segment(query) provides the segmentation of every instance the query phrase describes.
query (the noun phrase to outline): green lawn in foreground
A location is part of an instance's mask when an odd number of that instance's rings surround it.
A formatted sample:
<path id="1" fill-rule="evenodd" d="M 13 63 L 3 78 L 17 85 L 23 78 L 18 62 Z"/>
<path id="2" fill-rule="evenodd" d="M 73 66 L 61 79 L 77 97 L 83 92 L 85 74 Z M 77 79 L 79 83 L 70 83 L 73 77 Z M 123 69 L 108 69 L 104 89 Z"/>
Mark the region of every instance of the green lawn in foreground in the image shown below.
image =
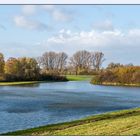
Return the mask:
<path id="1" fill-rule="evenodd" d="M 91 136 L 100 135 L 124 135 L 140 135 L 140 108 L 136 108 L 138 109 L 135 109 L 120 111 L 104 114 L 88 117 L 84 119 L 71 122 L 63 123 L 59 124 L 51 125 L 35 128 L 13 132 L 5 134 L 6 135 L 36 135 L 34 136 L 41 135 L 48 135 L 52 136 L 57 135 L 64 135 L 68 136 L 73 135 L 93 135 Z"/>
<path id="2" fill-rule="evenodd" d="M 91 78 L 94 76 L 88 75 L 66 75 L 66 78 L 70 81 L 78 81 L 91 80 Z"/>
<path id="3" fill-rule="evenodd" d="M 20 85 L 33 84 L 39 83 L 39 81 L 26 81 L 24 82 L 0 82 L 0 86 L 9 86 L 16 85 Z"/>

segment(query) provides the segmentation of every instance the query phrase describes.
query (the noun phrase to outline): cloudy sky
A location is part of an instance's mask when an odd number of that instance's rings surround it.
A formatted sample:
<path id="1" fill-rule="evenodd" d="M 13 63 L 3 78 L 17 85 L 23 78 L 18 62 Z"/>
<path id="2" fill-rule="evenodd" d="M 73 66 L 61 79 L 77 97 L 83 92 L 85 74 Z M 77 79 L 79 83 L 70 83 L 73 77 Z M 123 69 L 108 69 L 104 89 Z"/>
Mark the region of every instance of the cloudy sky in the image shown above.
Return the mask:
<path id="1" fill-rule="evenodd" d="M 48 51 L 63 51 L 71 55 L 77 50 L 102 51 L 105 55 L 106 60 L 104 66 L 111 62 L 118 62 L 126 64 L 128 63 L 132 63 L 136 65 L 140 65 L 140 5 L 135 6 L 129 5 L 107 5 L 43 5 L 0 5 L 0 52 L 4 53 L 5 58 L 12 57 L 19 57 L 24 56 L 35 57 L 40 56 L 43 52 Z"/>

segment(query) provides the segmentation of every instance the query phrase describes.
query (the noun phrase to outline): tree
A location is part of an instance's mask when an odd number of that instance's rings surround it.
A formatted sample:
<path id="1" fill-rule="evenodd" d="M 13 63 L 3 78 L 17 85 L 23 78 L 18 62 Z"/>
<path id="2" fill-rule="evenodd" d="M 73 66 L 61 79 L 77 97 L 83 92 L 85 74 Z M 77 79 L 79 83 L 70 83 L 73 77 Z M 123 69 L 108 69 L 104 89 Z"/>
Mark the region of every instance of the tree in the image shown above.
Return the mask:
<path id="1" fill-rule="evenodd" d="M 61 52 L 57 54 L 58 60 L 58 64 L 57 68 L 59 71 L 59 73 L 63 73 L 63 72 L 66 67 L 68 55 L 66 53 L 62 52 Z"/>
<path id="2" fill-rule="evenodd" d="M 56 56 L 58 55 L 54 52 L 45 52 L 40 58 L 40 62 L 39 62 L 43 69 L 48 73 L 53 73 L 55 71 L 58 64 L 57 65 L 58 61 L 57 63 L 58 60 Z"/>
<path id="3" fill-rule="evenodd" d="M 119 84 L 123 85 L 128 84 L 134 84 L 139 85 L 140 83 L 140 66 L 126 65 L 121 66 L 123 65 L 121 65 L 117 67 L 114 67 L 114 64 L 113 67 L 114 68 L 108 69 L 108 68 L 103 70 L 99 72 L 99 74 L 92 79 L 92 83 L 99 84 L 105 83 L 106 84 Z"/>
<path id="4" fill-rule="evenodd" d="M 107 69 L 111 69 L 121 67 L 123 67 L 123 65 L 119 63 L 115 63 L 111 62 L 112 63 L 108 64 Z"/>
<path id="5" fill-rule="evenodd" d="M 19 70 L 20 76 L 22 79 L 31 80 L 35 80 L 39 78 L 39 73 L 40 69 L 36 60 L 37 59 L 32 58 L 28 58 L 24 57 L 23 58 L 19 58 L 18 60 L 20 64 L 20 69 Z"/>
<path id="6" fill-rule="evenodd" d="M 80 73 L 80 71 L 84 71 L 82 70 L 87 71 L 90 69 L 91 63 L 91 56 L 90 52 L 83 50 L 81 51 L 79 51 L 74 54 L 73 55 L 70 59 L 70 65 L 75 68 L 76 75 Z"/>
<path id="7" fill-rule="evenodd" d="M 42 56 L 37 59 L 40 66 L 41 67 L 43 68 L 46 73 L 53 74 L 58 74 L 62 72 L 63 72 L 63 71 L 65 68 L 67 61 L 68 56 L 67 54 L 63 52 L 59 53 L 51 52 L 45 52 Z"/>
<path id="8" fill-rule="evenodd" d="M 0 75 L 3 75 L 4 73 L 4 67 L 5 63 L 3 54 L 1 52 L 0 54 Z"/>
<path id="9" fill-rule="evenodd" d="M 5 77 L 6 75 L 5 80 L 10 81 L 14 81 L 20 79 L 18 78 L 19 76 L 20 67 L 19 62 L 16 58 L 12 58 L 12 57 L 8 59 L 5 64 L 5 75 L 6 73 Z"/>
<path id="10" fill-rule="evenodd" d="M 101 52 L 93 52 L 91 55 L 91 59 L 93 68 L 97 71 L 99 71 L 101 67 L 103 62 L 105 61 L 104 54 Z"/>
<path id="11" fill-rule="evenodd" d="M 19 62 L 16 58 L 12 58 L 12 57 L 8 59 L 5 64 L 5 73 L 11 75 L 18 75 L 20 67 Z"/>
<path id="12" fill-rule="evenodd" d="M 25 70 L 25 76 L 26 74 L 28 78 L 32 80 L 38 79 L 39 75 L 40 68 L 39 67 L 37 61 L 33 58 L 27 58 L 26 60 L 27 64 L 27 68 Z"/>

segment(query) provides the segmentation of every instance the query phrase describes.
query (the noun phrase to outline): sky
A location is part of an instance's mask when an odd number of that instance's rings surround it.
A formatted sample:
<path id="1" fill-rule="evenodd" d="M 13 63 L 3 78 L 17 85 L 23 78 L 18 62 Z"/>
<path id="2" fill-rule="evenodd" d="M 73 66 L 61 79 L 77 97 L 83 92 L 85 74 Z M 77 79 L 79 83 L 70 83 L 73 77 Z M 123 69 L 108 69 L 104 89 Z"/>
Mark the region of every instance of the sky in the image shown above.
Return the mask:
<path id="1" fill-rule="evenodd" d="M 104 53 L 106 61 L 105 61 L 103 66 L 105 66 L 112 62 L 125 64 L 132 63 L 135 65 L 140 65 L 140 5 L 0 5 L 0 50 L 4 55 L 6 59 L 10 57 L 36 57 L 41 56 L 44 52 L 49 51 L 54 51 L 58 52 L 65 51 L 70 57 L 74 53 L 79 50 L 96 51 L 100 51 Z"/>

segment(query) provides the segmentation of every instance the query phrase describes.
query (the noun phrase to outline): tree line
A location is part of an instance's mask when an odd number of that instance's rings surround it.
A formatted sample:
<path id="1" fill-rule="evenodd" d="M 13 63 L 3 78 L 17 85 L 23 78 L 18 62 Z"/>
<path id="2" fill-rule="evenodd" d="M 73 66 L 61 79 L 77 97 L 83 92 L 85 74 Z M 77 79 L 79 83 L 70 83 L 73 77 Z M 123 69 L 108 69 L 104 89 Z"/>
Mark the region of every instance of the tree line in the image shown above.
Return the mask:
<path id="1" fill-rule="evenodd" d="M 80 50 L 82 51 L 78 51 L 75 53 L 70 57 L 64 52 L 57 53 L 55 52 L 47 52 L 42 55 L 42 56 L 37 58 L 38 63 L 40 67 L 41 69 L 42 67 L 42 71 L 44 71 L 47 73 L 66 74 L 77 74 L 75 75 L 84 74 L 92 74 L 93 70 L 96 71 L 97 71 L 101 68 L 102 64 L 103 63 L 105 59 L 104 58 L 104 54 L 101 52 L 91 52 L 84 50 Z"/>
<path id="2" fill-rule="evenodd" d="M 101 70 L 97 76 L 92 79 L 92 83 L 95 84 L 101 84 L 114 83 L 122 85 L 129 84 L 135 84 L 140 85 L 140 66 L 133 66 L 133 64 L 124 65 L 119 63 L 110 63 L 106 69 Z"/>
<path id="3" fill-rule="evenodd" d="M 60 53 L 52 52 L 46 52 L 41 56 L 37 58 L 32 58 L 26 57 L 16 58 L 12 57 L 8 58 L 5 62 L 4 56 L 1 52 L 0 55 L 0 81 L 17 81 L 42 80 L 46 80 L 47 78 L 52 79 L 59 80 L 58 75 L 71 74 L 77 74 L 75 75 L 82 74 L 92 74 L 93 71 L 99 71 L 105 59 L 104 58 L 104 54 L 101 52 L 91 52 L 84 50 L 80 50 L 82 51 L 78 51 L 75 53 L 70 57 L 64 52 L 58 52 Z M 65 79 L 64 77 L 60 79 Z"/>

